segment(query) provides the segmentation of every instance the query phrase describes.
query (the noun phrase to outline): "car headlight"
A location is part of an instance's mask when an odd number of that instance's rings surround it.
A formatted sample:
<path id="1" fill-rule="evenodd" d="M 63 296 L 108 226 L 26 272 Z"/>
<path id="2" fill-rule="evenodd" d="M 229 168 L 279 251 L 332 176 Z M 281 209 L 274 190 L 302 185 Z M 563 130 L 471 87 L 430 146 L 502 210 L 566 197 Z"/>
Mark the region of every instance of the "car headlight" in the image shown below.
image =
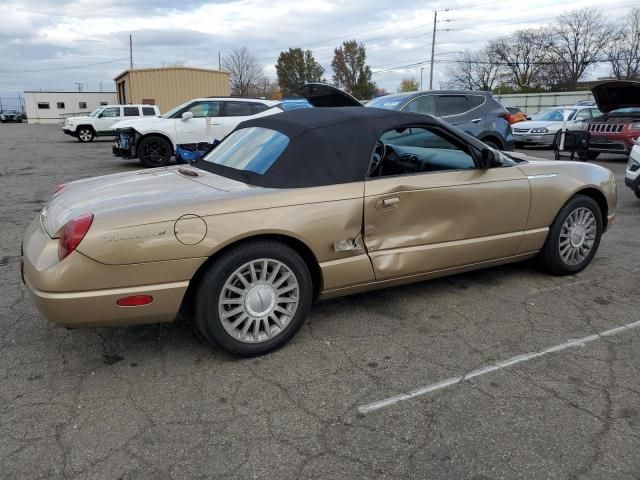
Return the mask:
<path id="1" fill-rule="evenodd" d="M 629 124 L 628 130 L 640 130 L 640 122 L 633 122 Z"/>
<path id="2" fill-rule="evenodd" d="M 531 131 L 531 133 L 548 133 L 548 129 L 546 128 L 533 128 Z"/>

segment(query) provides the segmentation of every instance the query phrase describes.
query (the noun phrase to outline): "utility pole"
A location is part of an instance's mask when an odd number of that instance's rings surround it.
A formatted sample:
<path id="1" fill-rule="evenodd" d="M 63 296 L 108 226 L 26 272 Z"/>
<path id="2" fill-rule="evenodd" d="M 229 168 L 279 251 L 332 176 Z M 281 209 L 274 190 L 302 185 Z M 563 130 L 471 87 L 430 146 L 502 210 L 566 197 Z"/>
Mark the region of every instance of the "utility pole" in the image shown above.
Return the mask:
<path id="1" fill-rule="evenodd" d="M 433 84 L 434 57 L 435 49 L 436 34 L 437 14 L 437 10 L 434 10 L 433 35 L 432 36 L 431 54 L 430 67 L 430 71 L 429 90 L 432 90 Z"/>
<path id="2" fill-rule="evenodd" d="M 132 40 L 132 36 L 130 33 L 129 37 L 130 55 L 130 70 L 133 70 L 133 57 Z"/>
<path id="3" fill-rule="evenodd" d="M 77 86 L 78 90 L 78 92 L 82 92 L 83 91 L 82 86 L 83 88 L 83 84 L 80 82 L 75 82 L 74 84 Z"/>

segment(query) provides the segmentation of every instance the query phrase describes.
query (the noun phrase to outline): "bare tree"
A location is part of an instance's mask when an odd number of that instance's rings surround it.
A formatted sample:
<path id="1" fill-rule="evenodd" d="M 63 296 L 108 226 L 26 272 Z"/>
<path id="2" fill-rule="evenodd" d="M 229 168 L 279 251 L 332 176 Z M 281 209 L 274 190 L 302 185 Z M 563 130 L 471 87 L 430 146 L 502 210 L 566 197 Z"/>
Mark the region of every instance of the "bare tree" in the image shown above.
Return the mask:
<path id="1" fill-rule="evenodd" d="M 501 73 L 499 62 L 493 53 L 487 48 L 476 52 L 467 50 L 461 54 L 452 67 L 450 67 L 447 73 L 449 77 L 448 85 L 454 88 L 491 91 L 498 80 Z"/>
<path id="2" fill-rule="evenodd" d="M 231 94 L 235 96 L 248 96 L 255 90 L 257 85 L 263 77 L 263 69 L 257 62 L 255 58 L 245 46 L 234 50 L 222 60 L 222 66 L 230 72 Z"/>
<path id="3" fill-rule="evenodd" d="M 607 53 L 609 61 L 611 65 L 612 75 L 617 79 L 636 80 L 640 79 L 640 8 L 634 7 L 625 17 L 623 25 L 619 29 L 610 45 Z"/>
<path id="4" fill-rule="evenodd" d="M 548 57 L 547 52 L 551 44 L 549 37 L 539 30 L 530 29 L 518 31 L 507 37 L 500 38 L 490 43 L 489 50 L 496 59 L 504 66 L 506 82 L 520 89 L 537 87 L 543 83 L 542 75 L 544 64 Z"/>
<path id="5" fill-rule="evenodd" d="M 614 28 L 606 21 L 606 17 L 599 9 L 586 8 L 561 15 L 557 19 L 549 30 L 551 41 L 549 48 L 549 60 L 545 73 L 556 87 L 571 90 L 575 89 L 579 80 L 591 66 L 595 64 L 606 51 L 613 36 Z"/>

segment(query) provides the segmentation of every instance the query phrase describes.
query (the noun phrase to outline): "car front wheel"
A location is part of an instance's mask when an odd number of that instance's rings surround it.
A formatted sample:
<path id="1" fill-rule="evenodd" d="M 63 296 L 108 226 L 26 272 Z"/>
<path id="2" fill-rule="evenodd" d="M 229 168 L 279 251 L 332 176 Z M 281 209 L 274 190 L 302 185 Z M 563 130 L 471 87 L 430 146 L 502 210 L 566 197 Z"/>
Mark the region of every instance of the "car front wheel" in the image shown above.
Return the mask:
<path id="1" fill-rule="evenodd" d="M 268 240 L 257 240 L 234 247 L 226 252 L 211 265 L 199 285 L 196 298 L 196 324 L 201 333 L 213 344 L 234 355 L 243 356 L 261 355 L 284 345 L 301 327 L 309 311 L 313 295 L 313 283 L 307 265 L 296 251 L 279 242 Z"/>
<path id="2" fill-rule="evenodd" d="M 138 156 L 142 164 L 147 167 L 161 167 L 169 164 L 172 153 L 172 147 L 165 139 L 157 136 L 151 136 L 141 140 L 137 148 Z"/>
<path id="3" fill-rule="evenodd" d="M 80 127 L 77 131 L 77 137 L 79 141 L 84 143 L 89 142 L 91 142 L 94 138 L 94 133 L 92 129 L 87 127 Z"/>
<path id="4" fill-rule="evenodd" d="M 582 195 L 576 195 L 565 204 L 559 212 L 550 227 L 547 239 L 541 253 L 541 258 L 544 265 L 549 272 L 555 275 L 571 275 L 583 270 L 592 260 L 599 246 L 603 228 L 603 222 L 601 210 L 596 201 L 589 197 Z"/>

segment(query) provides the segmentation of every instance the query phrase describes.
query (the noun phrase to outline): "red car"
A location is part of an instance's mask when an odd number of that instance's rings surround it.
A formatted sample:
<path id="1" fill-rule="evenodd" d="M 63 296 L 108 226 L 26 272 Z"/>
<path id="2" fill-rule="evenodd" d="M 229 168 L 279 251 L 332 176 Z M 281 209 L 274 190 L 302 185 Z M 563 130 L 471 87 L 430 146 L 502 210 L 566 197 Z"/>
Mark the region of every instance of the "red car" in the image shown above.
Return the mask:
<path id="1" fill-rule="evenodd" d="M 591 90 L 599 109 L 603 115 L 584 122 L 584 128 L 590 132 L 588 159 L 594 159 L 601 153 L 609 153 L 629 155 L 631 150 L 640 134 L 640 82 L 628 81 L 608 81 L 597 85 Z"/>

